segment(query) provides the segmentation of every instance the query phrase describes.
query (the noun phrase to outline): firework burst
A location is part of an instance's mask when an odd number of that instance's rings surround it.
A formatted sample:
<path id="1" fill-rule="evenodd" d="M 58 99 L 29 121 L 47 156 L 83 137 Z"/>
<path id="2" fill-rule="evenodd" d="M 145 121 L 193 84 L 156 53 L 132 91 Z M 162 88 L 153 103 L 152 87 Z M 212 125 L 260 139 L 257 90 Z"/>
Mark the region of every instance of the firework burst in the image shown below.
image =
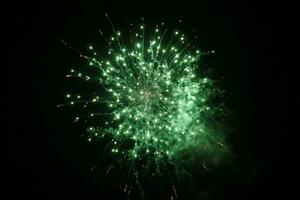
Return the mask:
<path id="1" fill-rule="evenodd" d="M 97 70 L 96 76 L 92 77 L 81 72 L 71 69 L 67 77 L 81 78 L 89 82 L 93 81 L 104 89 L 105 93 L 94 93 L 88 101 L 79 94 L 67 94 L 68 105 L 81 105 L 85 108 L 98 104 L 106 109 L 105 113 L 94 109 L 86 116 L 76 116 L 74 122 L 89 118 L 105 118 L 105 124 L 95 124 L 87 128 L 87 140 L 91 142 L 106 137 L 110 138 L 109 151 L 121 160 L 147 163 L 153 165 L 158 169 L 162 162 L 175 162 L 182 153 L 190 149 L 196 149 L 203 154 L 208 154 L 218 148 L 227 148 L 222 142 L 222 136 L 215 133 L 207 119 L 212 118 L 223 110 L 218 105 L 214 105 L 211 100 L 219 91 L 215 86 L 213 80 L 198 73 L 200 59 L 203 54 L 200 50 L 192 48 L 185 35 L 176 30 L 172 32 L 165 30 L 164 24 L 147 29 L 147 35 L 145 24 L 141 23 L 136 29 L 129 39 L 125 40 L 120 31 L 114 29 L 111 37 L 106 39 L 108 45 L 107 54 L 100 57 L 93 46 L 89 46 L 90 56 L 80 55 L 88 61 L 88 65 Z M 208 168 L 203 161 L 202 165 L 204 169 Z M 104 36 L 100 30 L 101 35 Z"/>

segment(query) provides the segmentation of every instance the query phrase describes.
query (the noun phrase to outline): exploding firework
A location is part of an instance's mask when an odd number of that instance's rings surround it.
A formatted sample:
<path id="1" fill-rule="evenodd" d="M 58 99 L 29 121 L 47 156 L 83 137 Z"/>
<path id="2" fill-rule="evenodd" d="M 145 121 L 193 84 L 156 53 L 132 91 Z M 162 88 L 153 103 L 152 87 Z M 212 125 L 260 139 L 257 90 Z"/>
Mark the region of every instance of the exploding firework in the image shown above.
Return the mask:
<path id="1" fill-rule="evenodd" d="M 67 105 L 82 105 L 85 109 L 96 104 L 105 109 L 105 113 L 94 108 L 87 116 L 76 116 L 74 122 L 98 117 L 105 120 L 105 124 L 95 124 L 87 128 L 87 141 L 92 142 L 104 138 L 110 138 L 108 145 L 110 153 L 123 161 L 146 163 L 157 169 L 165 162 L 177 163 L 179 157 L 185 152 L 195 149 L 203 155 L 208 155 L 216 149 L 227 149 L 222 142 L 223 136 L 215 133 L 212 123 L 215 115 L 219 115 L 222 111 L 221 107 L 212 103 L 214 98 L 220 90 L 216 88 L 213 80 L 197 72 L 203 52 L 193 47 L 188 41 L 186 35 L 176 30 L 171 32 L 164 29 L 164 24 L 147 29 L 144 24 L 140 24 L 130 38 L 125 39 L 121 33 L 113 27 L 113 35 L 106 39 L 108 45 L 107 54 L 100 57 L 94 46 L 89 46 L 89 56 L 79 54 L 87 60 L 90 67 L 97 70 L 96 76 L 92 77 L 81 72 L 71 69 L 67 77 L 79 78 L 98 84 L 105 92 L 93 93 L 88 100 L 80 94 L 67 93 L 66 97 L 68 101 Z M 205 161 L 201 165 L 206 169 Z M 105 38 L 101 31 L 101 35 Z"/>

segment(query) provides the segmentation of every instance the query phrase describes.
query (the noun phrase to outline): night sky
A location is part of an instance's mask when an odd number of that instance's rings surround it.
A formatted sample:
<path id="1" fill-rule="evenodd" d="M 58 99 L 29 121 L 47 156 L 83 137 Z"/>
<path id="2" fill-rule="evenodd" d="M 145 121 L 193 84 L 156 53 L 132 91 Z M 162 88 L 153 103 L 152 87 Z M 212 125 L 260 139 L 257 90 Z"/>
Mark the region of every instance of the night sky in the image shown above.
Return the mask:
<path id="1" fill-rule="evenodd" d="M 61 43 L 62 39 L 78 49 L 85 51 L 90 44 L 103 48 L 99 38 L 98 27 L 110 34 L 110 29 L 104 14 L 108 13 L 114 24 L 122 28 L 124 32 L 131 22 L 137 22 L 142 16 L 148 24 L 154 24 L 164 21 L 171 30 L 179 19 L 183 19 L 183 32 L 195 29 L 199 38 L 197 44 L 201 49 L 217 51 L 213 62 L 218 78 L 226 78 L 222 86 L 232 94 L 229 107 L 234 111 L 233 121 L 230 125 L 231 132 L 227 138 L 232 149 L 233 157 L 229 164 L 218 167 L 207 174 L 195 173 L 196 184 L 192 187 L 182 187 L 178 189 L 178 199 L 246 199 L 271 198 L 279 194 L 281 178 L 285 175 L 280 169 L 283 164 L 279 159 L 281 152 L 281 138 L 285 133 L 283 125 L 286 114 L 281 99 L 288 99 L 282 83 L 286 80 L 285 74 L 280 71 L 278 64 L 281 58 L 280 53 L 275 49 L 280 45 L 279 34 L 275 34 L 278 24 L 282 23 L 273 8 L 269 4 L 262 5 L 258 2 L 247 1 L 230 3 L 223 1 L 188 2 L 140 1 L 136 3 L 108 3 L 108 1 L 96 1 L 92 3 L 65 3 L 16 1 L 7 6 L 9 14 L 3 16 L 5 28 L 5 39 L 8 46 L 8 63 L 2 72 L 5 88 L 4 92 L 6 103 L 2 105 L 5 115 L 5 123 L 9 127 L 2 132 L 6 139 L 5 153 L 9 161 L 5 163 L 5 190 L 10 197 L 46 199 L 56 199 L 82 197 L 86 199 L 127 199 L 119 187 L 118 172 L 114 175 L 102 176 L 90 171 L 102 149 L 94 144 L 88 144 L 81 136 L 85 130 L 85 126 L 76 126 L 72 122 L 76 110 L 68 109 L 57 109 L 56 105 L 63 103 L 65 93 L 72 87 L 82 87 L 77 83 L 69 83 L 64 77 L 70 67 L 84 64 L 77 55 Z M 160 185 L 168 182 L 158 179 L 146 185 L 150 199 L 170 199 L 170 191 L 164 191 Z M 133 192 L 132 199 L 138 199 L 138 195 Z"/>

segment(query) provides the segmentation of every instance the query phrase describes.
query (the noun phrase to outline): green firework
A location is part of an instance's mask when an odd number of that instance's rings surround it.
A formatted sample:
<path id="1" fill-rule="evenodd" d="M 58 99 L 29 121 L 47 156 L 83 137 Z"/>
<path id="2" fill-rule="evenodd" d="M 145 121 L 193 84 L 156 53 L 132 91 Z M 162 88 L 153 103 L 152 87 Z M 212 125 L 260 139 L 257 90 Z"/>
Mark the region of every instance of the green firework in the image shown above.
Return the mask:
<path id="1" fill-rule="evenodd" d="M 221 139 L 223 135 L 217 135 L 208 121 L 223 110 L 216 105 L 212 104 L 211 100 L 219 90 L 215 88 L 214 81 L 197 73 L 199 67 L 199 61 L 202 55 L 201 51 L 191 47 L 187 40 L 186 35 L 178 31 L 168 32 L 161 26 L 157 26 L 146 31 L 146 27 L 142 23 L 130 38 L 123 38 L 121 32 L 114 30 L 113 34 L 107 41 L 108 46 L 106 55 L 99 56 L 93 46 L 88 47 L 92 56 L 82 56 L 88 61 L 88 65 L 98 70 L 94 78 L 72 69 L 68 77 L 77 77 L 89 81 L 95 80 L 106 91 L 105 95 L 96 93 L 89 99 L 82 101 L 83 97 L 79 94 L 67 94 L 66 97 L 71 105 L 79 104 L 85 107 L 96 104 L 106 107 L 107 112 L 99 112 L 94 110 L 86 116 L 76 116 L 75 123 L 82 119 L 99 117 L 106 120 L 105 125 L 96 124 L 87 128 L 87 137 L 90 142 L 106 137 L 111 138 L 108 146 L 111 153 L 122 160 L 150 162 L 160 166 L 161 161 L 175 161 L 182 152 L 191 149 L 196 149 L 202 153 L 207 155 L 216 148 L 226 148 Z"/>

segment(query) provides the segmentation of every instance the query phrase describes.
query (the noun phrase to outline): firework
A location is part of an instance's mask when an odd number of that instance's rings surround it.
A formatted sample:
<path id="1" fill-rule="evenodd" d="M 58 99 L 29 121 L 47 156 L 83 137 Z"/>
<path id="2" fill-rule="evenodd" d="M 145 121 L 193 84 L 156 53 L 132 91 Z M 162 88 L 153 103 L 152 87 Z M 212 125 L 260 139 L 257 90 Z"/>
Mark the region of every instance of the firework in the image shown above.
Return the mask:
<path id="1" fill-rule="evenodd" d="M 108 47 L 107 54 L 100 57 L 93 46 L 89 46 L 89 56 L 79 54 L 86 59 L 90 67 L 98 70 L 93 77 L 82 72 L 71 69 L 67 77 L 81 78 L 89 82 L 93 82 L 100 86 L 105 92 L 95 92 L 88 99 L 80 94 L 67 93 L 68 105 L 88 107 L 95 105 L 106 109 L 94 109 L 85 116 L 76 116 L 74 122 L 94 118 L 105 119 L 105 124 L 97 123 L 87 128 L 87 141 L 92 142 L 104 138 L 110 138 L 108 145 L 110 153 L 115 155 L 115 157 L 124 161 L 149 163 L 157 168 L 164 162 L 174 162 L 185 152 L 190 149 L 195 149 L 202 154 L 208 154 L 218 148 L 226 148 L 221 139 L 222 135 L 215 134 L 210 125 L 209 121 L 223 109 L 213 104 L 211 100 L 219 90 L 217 90 L 212 79 L 197 73 L 202 55 L 201 51 L 192 47 L 185 34 L 176 30 L 171 32 L 164 29 L 164 24 L 147 29 L 144 24 L 140 24 L 129 38 L 124 38 L 120 31 L 114 29 L 111 37 L 106 39 Z M 202 167 L 206 169 L 206 164 L 202 163 Z"/>

